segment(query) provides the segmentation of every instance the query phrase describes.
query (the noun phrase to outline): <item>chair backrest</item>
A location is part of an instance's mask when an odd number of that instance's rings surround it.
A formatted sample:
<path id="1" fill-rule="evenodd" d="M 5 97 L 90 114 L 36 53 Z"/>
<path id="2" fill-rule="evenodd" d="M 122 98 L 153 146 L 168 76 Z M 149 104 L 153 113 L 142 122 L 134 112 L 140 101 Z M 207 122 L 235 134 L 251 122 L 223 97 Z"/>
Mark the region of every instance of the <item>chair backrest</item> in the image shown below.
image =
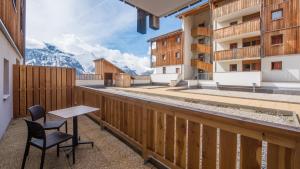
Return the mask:
<path id="1" fill-rule="evenodd" d="M 30 138 L 43 139 L 45 141 L 46 136 L 45 131 L 42 125 L 36 122 L 27 120 L 25 118 L 26 125 L 27 123 L 28 133 L 28 138 L 29 138 L 32 139 Z"/>
<path id="2" fill-rule="evenodd" d="M 32 121 L 35 121 L 41 118 L 44 118 L 44 123 L 46 120 L 46 114 L 45 110 L 42 106 L 38 105 L 34 105 L 36 106 L 33 106 L 29 108 L 28 109 L 28 110 L 30 113 Z"/>

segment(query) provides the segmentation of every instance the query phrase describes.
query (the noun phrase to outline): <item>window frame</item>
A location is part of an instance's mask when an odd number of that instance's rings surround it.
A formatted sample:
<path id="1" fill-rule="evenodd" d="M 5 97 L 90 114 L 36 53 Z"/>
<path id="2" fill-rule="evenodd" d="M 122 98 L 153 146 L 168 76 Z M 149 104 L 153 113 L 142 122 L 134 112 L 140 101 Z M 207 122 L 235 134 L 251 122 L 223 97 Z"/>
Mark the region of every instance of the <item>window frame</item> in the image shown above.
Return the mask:
<path id="1" fill-rule="evenodd" d="M 271 70 L 274 71 L 281 71 L 283 67 L 283 65 L 282 61 L 272 61 L 271 64 Z M 280 68 L 276 68 L 275 64 L 277 64 L 280 63 Z"/>
<path id="2" fill-rule="evenodd" d="M 181 52 L 176 52 L 175 55 L 176 59 L 180 59 L 181 57 Z M 179 54 L 179 58 L 178 56 Z"/>
<path id="3" fill-rule="evenodd" d="M 12 4 L 14 8 L 15 12 L 17 12 L 17 0 L 12 0 Z"/>
<path id="4" fill-rule="evenodd" d="M 166 61 L 167 59 L 165 54 L 162 54 L 162 57 L 163 61 Z"/>
<path id="5" fill-rule="evenodd" d="M 271 20 L 274 21 L 280 20 L 284 18 L 284 15 L 283 8 L 279 8 L 281 9 L 278 9 L 271 11 Z M 281 17 L 277 18 L 273 18 L 273 14 L 277 12 L 281 11 L 279 12 L 281 12 Z"/>
<path id="6" fill-rule="evenodd" d="M 9 79 L 10 71 L 10 67 L 9 63 L 10 64 L 8 59 L 4 58 L 3 61 L 3 80 L 2 78 L 3 82 L 3 99 L 6 100 L 10 95 L 10 88 Z"/>
<path id="7" fill-rule="evenodd" d="M 176 43 L 179 43 L 177 44 L 181 43 L 181 38 L 182 37 L 178 36 L 176 38 Z"/>
<path id="8" fill-rule="evenodd" d="M 232 72 L 237 72 L 238 71 L 238 67 L 237 64 L 230 64 L 229 67 L 229 71 Z M 233 66 L 237 67 L 236 68 L 236 70 L 233 70 L 232 67 Z"/>
<path id="9" fill-rule="evenodd" d="M 284 37 L 283 34 L 278 34 L 276 35 L 272 35 L 271 38 L 271 44 L 272 46 L 283 45 L 284 41 Z M 281 37 L 281 43 L 274 43 L 273 37 L 274 39 L 276 37 Z"/>

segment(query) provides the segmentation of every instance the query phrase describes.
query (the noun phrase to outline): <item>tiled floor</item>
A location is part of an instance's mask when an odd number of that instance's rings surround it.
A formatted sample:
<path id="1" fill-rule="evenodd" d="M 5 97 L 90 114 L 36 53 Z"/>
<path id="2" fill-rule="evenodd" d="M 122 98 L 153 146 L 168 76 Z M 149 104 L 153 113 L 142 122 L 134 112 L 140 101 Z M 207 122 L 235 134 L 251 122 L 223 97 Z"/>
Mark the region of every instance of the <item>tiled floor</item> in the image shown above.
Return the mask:
<path id="1" fill-rule="evenodd" d="M 76 150 L 76 164 L 72 165 L 72 156 L 69 160 L 62 151 L 60 157 L 56 157 L 56 148 L 49 149 L 46 153 L 44 169 L 67 169 L 71 168 L 78 169 L 126 169 L 144 169 L 155 168 L 150 164 L 144 165 L 142 158 L 125 144 L 113 136 L 105 130 L 101 130 L 99 126 L 88 118 L 84 116 L 79 118 L 79 132 L 82 140 L 90 140 L 95 142 L 94 149 L 89 145 L 80 145 Z M 21 166 L 27 134 L 27 130 L 25 122 L 21 119 L 13 120 L 8 128 L 6 133 L 0 142 L 0 169 L 19 169 Z M 33 147 L 31 147 L 29 155 L 27 159 L 26 166 L 27 169 L 34 169 L 39 168 L 41 153 L 41 151 Z M 68 121 L 70 127 L 69 132 L 71 133 L 72 121 Z"/>

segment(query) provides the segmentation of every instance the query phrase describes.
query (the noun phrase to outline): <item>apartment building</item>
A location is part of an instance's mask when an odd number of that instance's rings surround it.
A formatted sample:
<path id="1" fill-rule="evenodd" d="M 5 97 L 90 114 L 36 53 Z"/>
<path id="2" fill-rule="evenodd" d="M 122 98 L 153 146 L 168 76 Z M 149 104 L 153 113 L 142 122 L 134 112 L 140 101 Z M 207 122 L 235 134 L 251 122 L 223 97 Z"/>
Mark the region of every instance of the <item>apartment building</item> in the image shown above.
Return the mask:
<path id="1" fill-rule="evenodd" d="M 214 81 L 221 85 L 248 86 L 254 85 L 257 86 L 273 86 L 280 83 L 300 82 L 300 69 L 299 65 L 300 61 L 299 40 L 300 40 L 299 31 L 300 13 L 298 12 L 300 8 L 300 2 L 297 0 L 232 0 L 212 0 L 211 5 L 213 16 L 213 30 L 214 39 L 213 43 L 214 59 Z M 290 86 L 287 84 L 281 87 Z"/>
<path id="2" fill-rule="evenodd" d="M 13 92 L 12 88 L 13 84 L 13 64 L 18 64 L 23 62 L 23 58 L 25 50 L 25 0 L 1 0 L 0 3 L 0 98 L 1 96 L 0 105 L 0 139 L 13 116 Z"/>
<path id="3" fill-rule="evenodd" d="M 183 34 L 181 29 L 160 36 L 149 39 L 151 50 L 151 67 L 154 68 L 154 72 L 151 76 L 152 82 L 157 83 L 169 83 L 174 80 L 189 79 L 184 75 L 190 75 L 190 73 L 188 72 L 190 65 L 184 62 L 185 58 L 183 51 Z"/>

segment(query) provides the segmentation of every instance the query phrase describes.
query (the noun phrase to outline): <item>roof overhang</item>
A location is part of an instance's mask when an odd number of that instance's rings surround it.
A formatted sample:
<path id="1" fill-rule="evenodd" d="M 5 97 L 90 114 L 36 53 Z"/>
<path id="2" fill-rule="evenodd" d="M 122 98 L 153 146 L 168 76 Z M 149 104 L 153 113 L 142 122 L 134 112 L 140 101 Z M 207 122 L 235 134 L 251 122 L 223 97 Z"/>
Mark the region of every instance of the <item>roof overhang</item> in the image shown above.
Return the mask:
<path id="1" fill-rule="evenodd" d="M 135 7 L 143 10 L 146 11 L 151 14 L 158 17 L 162 17 L 167 16 L 183 9 L 190 6 L 191 5 L 195 5 L 193 4 L 203 1 L 201 0 L 121 0 Z"/>

